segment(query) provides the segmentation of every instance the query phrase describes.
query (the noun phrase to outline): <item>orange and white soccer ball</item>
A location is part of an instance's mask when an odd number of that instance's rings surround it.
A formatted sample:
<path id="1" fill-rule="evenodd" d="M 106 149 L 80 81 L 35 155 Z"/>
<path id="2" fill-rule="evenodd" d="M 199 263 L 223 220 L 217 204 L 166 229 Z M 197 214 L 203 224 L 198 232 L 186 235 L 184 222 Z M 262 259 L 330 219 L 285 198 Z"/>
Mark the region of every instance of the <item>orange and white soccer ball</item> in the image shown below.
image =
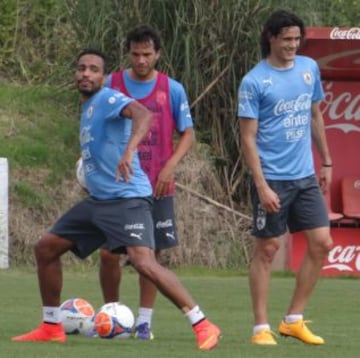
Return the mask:
<path id="1" fill-rule="evenodd" d="M 93 307 L 89 302 L 84 299 L 80 298 L 71 298 L 63 302 L 60 307 L 60 316 L 64 329 L 67 334 L 74 334 L 79 333 L 80 326 L 87 325 L 88 321 L 91 322 L 95 315 L 95 311 Z"/>
<path id="2" fill-rule="evenodd" d="M 117 302 L 109 303 L 102 306 L 99 311 L 95 316 L 94 321 L 95 329 L 98 335 L 102 338 L 113 338 L 124 339 L 130 337 L 135 322 L 135 318 L 133 313 L 131 309 L 127 306 L 121 303 Z"/>

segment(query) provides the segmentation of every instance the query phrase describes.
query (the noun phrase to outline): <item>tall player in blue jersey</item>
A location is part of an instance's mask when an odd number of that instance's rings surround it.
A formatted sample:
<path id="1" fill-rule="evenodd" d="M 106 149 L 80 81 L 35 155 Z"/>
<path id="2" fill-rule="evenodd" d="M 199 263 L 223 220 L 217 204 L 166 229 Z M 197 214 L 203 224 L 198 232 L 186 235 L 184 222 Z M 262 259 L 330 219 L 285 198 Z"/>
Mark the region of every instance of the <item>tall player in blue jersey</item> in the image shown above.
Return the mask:
<path id="1" fill-rule="evenodd" d="M 159 33 L 152 27 L 146 24 L 142 24 L 135 27 L 127 34 L 125 44 L 128 56 L 130 67 L 111 74 L 107 77 L 106 85 L 117 90 L 138 101 L 153 113 L 153 118 L 149 132 L 138 147 L 141 166 L 149 178 L 152 185 L 154 198 L 153 213 L 156 258 L 159 258 L 162 250 L 172 248 L 178 245 L 178 239 L 176 230 L 174 205 L 175 187 L 174 173 L 178 164 L 190 149 L 194 141 L 194 129 L 187 97 L 183 85 L 156 69 L 161 50 L 161 41 Z M 151 325 L 157 290 L 150 280 L 140 274 L 139 280 L 140 290 L 140 304 L 135 326 L 134 335 L 137 339 L 150 340 L 154 338 Z M 100 280 L 105 302 L 115 302 L 119 300 L 119 286 L 121 278 L 121 269 L 119 263 L 120 256 L 103 247 L 100 254 Z M 178 138 L 175 146 L 174 139 L 175 132 Z"/>
<path id="2" fill-rule="evenodd" d="M 295 55 L 304 38 L 305 28 L 302 20 L 295 15 L 286 11 L 280 10 L 273 13 L 264 25 L 261 37 L 262 60 L 244 76 L 238 91 L 238 116 L 240 120 L 241 143 L 246 162 L 252 175 L 253 233 L 256 239 L 249 275 L 249 281 L 255 322 L 251 341 L 255 344 L 264 345 L 273 345 L 277 344 L 272 333 L 268 319 L 267 310 L 271 264 L 280 245 L 279 240 L 288 228 L 291 232 L 304 231 L 307 241 L 307 249 L 300 269 L 296 276 L 296 285 L 289 307 L 278 329 L 281 335 L 294 337 L 308 344 L 323 344 L 324 340 L 310 331 L 304 322 L 303 313 L 308 299 L 318 279 L 323 262 L 332 246 L 332 240 L 330 236 L 328 216 L 321 191 L 327 191 L 331 180 L 331 169 L 332 163 L 326 140 L 323 120 L 319 107 L 319 102 L 323 97 L 319 69 L 315 61 L 307 57 Z M 314 142 L 323 162 L 318 181 L 315 175 L 311 145 L 311 138 Z"/>
<path id="3" fill-rule="evenodd" d="M 40 290 L 43 306 L 43 322 L 38 328 L 24 335 L 13 337 L 13 341 L 54 341 L 65 343 L 66 336 L 60 320 L 60 299 L 62 284 L 61 255 L 70 250 L 83 259 L 104 244 L 111 250 L 122 249 L 126 251 L 133 266 L 140 274 L 146 277 L 177 307 L 184 313 L 192 327 L 200 350 L 210 350 L 217 345 L 220 333 L 219 329 L 207 320 L 199 307 L 173 273 L 159 264 L 155 258 L 154 249 L 155 245 L 151 212 L 152 192 L 150 181 L 141 168 L 138 156 L 137 147 L 149 129 L 153 114 L 138 102 L 115 90 L 103 87 L 106 76 L 106 63 L 104 54 L 94 50 L 85 50 L 77 57 L 76 84 L 82 96 L 82 110 L 80 126 L 80 141 L 86 184 L 89 196 L 74 206 L 61 217 L 49 231 L 45 233 L 36 245 L 35 250 Z"/>

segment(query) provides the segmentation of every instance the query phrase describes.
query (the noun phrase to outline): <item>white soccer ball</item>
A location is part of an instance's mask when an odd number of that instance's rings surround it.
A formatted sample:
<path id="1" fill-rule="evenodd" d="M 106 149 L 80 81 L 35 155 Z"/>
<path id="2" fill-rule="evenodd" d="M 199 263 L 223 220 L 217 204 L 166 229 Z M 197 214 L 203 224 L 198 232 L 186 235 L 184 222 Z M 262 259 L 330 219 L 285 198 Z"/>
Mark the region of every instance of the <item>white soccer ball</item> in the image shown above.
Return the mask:
<path id="1" fill-rule="evenodd" d="M 71 298 L 63 302 L 60 307 L 60 316 L 64 329 L 67 334 L 74 334 L 79 333 L 80 325 L 87 321 L 92 319 L 95 315 L 95 311 L 93 307 L 89 302 L 84 299 L 80 298 Z"/>
<path id="2" fill-rule="evenodd" d="M 109 303 L 102 306 L 99 311 L 95 316 L 94 321 L 95 325 L 95 329 L 99 336 L 103 338 L 111 338 L 124 339 L 130 337 L 135 322 L 135 318 L 133 313 L 131 309 L 127 306 L 121 303 L 117 302 Z"/>
<path id="3" fill-rule="evenodd" d="M 81 156 L 77 161 L 75 166 L 76 174 L 77 181 L 80 186 L 84 189 L 86 189 L 86 185 L 85 174 L 83 166 L 83 162 Z"/>
<path id="4" fill-rule="evenodd" d="M 79 330 L 78 328 L 79 333 L 87 337 L 96 337 L 97 335 L 97 333 L 95 329 L 95 321 L 94 323 L 95 314 L 94 316 L 90 318 L 90 317 L 79 322 Z"/>

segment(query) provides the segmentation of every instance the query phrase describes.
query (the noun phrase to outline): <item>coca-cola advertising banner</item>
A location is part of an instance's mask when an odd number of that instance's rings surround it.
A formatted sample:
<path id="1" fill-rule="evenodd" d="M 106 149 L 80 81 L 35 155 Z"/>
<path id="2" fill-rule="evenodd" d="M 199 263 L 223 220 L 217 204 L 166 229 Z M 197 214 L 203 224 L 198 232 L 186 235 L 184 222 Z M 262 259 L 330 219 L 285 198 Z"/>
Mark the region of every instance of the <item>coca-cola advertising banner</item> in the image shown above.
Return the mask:
<path id="1" fill-rule="evenodd" d="M 325 97 L 320 106 L 324 119 L 327 139 L 333 163 L 333 177 L 331 192 L 332 209 L 336 212 L 342 213 L 341 181 L 344 176 L 360 176 L 360 35 L 360 27 L 344 28 L 335 27 L 313 28 L 306 29 L 306 42 L 300 53 L 311 57 L 316 60 L 319 65 L 322 77 Z M 341 275 L 360 276 L 360 227 L 331 227 L 331 233 L 334 243 L 332 249 L 323 265 L 321 273 L 324 276 L 336 276 Z M 292 271 L 297 271 L 301 264 L 306 248 L 306 241 L 303 233 L 288 236 L 288 265 Z M 322 164 L 314 147 L 314 157 L 317 171 Z"/>
<path id="2" fill-rule="evenodd" d="M 332 228 L 331 233 L 334 244 L 323 265 L 321 272 L 321 276 L 360 276 L 360 229 L 356 228 Z M 306 248 L 306 242 L 304 234 L 300 233 L 290 236 L 288 246 L 289 251 L 288 260 L 289 267 L 293 272 L 297 272 L 300 267 Z"/>
<path id="3" fill-rule="evenodd" d="M 306 41 L 299 53 L 309 56 L 316 60 L 320 68 L 324 87 L 325 97 L 320 106 L 325 122 L 327 139 L 333 162 L 333 183 L 331 189 L 332 209 L 337 212 L 342 212 L 341 189 L 341 179 L 345 176 L 360 176 L 360 162 L 359 158 L 360 148 L 360 27 L 345 28 L 333 27 L 307 27 L 306 32 Z M 314 149 L 315 166 L 318 170 L 321 164 Z"/>
<path id="4" fill-rule="evenodd" d="M 341 179 L 346 176 L 360 176 L 360 162 L 359 158 L 360 150 L 360 77 L 359 82 L 353 81 L 323 81 L 323 86 L 325 93 L 325 97 L 320 106 L 324 119 L 327 139 L 333 162 L 333 181 L 331 190 L 332 202 L 332 209 L 338 212 L 342 212 L 341 189 Z M 315 153 L 315 163 L 317 168 L 321 167 L 321 162 Z"/>
<path id="5" fill-rule="evenodd" d="M 323 79 L 354 80 L 360 80 L 360 27 L 345 28 L 333 27 L 324 27 L 320 28 L 312 27 L 306 28 L 306 40 L 301 52 L 317 60 L 320 68 Z"/>

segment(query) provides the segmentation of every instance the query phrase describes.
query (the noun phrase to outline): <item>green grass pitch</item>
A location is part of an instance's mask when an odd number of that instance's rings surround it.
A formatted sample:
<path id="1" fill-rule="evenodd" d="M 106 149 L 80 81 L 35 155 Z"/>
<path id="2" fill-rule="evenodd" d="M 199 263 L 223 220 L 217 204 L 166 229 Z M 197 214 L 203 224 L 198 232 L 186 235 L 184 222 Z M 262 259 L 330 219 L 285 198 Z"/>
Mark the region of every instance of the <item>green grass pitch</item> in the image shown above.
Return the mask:
<path id="1" fill-rule="evenodd" d="M 211 357 L 257 358 L 275 357 L 280 358 L 298 357 L 335 358 L 358 357 L 360 353 L 360 283 L 358 279 L 321 279 L 307 307 L 305 318 L 313 321 L 310 327 L 316 333 L 324 337 L 327 343 L 323 346 L 309 346 L 290 338 L 277 337 L 279 345 L 272 347 L 262 347 L 251 345 L 250 340 L 252 325 L 252 317 L 247 278 L 243 276 L 218 272 L 214 273 L 182 272 L 178 276 L 190 291 L 208 317 L 221 327 L 223 336 L 217 348 L 210 352 L 199 352 L 196 348 L 195 339 L 187 321 L 177 309 L 159 294 L 155 309 L 153 324 L 155 340 L 150 342 L 132 339 L 124 340 L 108 340 L 96 338 L 89 338 L 78 335 L 69 336 L 68 344 L 48 343 L 33 343 L 11 342 L 11 336 L 24 333 L 38 325 L 41 319 L 41 307 L 36 274 L 26 271 L 6 270 L 0 272 L 1 291 L 0 342 L 0 357 L 53 358 L 59 357 L 76 358 L 124 357 L 129 358 L 138 357 L 149 358 L 203 357 L 205 353 Z M 97 272 L 64 272 L 63 300 L 72 297 L 83 297 L 93 304 L 96 309 L 102 305 Z M 270 322 L 274 331 L 286 309 L 294 283 L 294 277 L 277 277 L 272 279 L 269 307 Z M 130 271 L 124 273 L 121 294 L 122 301 L 136 312 L 138 304 L 137 275 Z"/>

